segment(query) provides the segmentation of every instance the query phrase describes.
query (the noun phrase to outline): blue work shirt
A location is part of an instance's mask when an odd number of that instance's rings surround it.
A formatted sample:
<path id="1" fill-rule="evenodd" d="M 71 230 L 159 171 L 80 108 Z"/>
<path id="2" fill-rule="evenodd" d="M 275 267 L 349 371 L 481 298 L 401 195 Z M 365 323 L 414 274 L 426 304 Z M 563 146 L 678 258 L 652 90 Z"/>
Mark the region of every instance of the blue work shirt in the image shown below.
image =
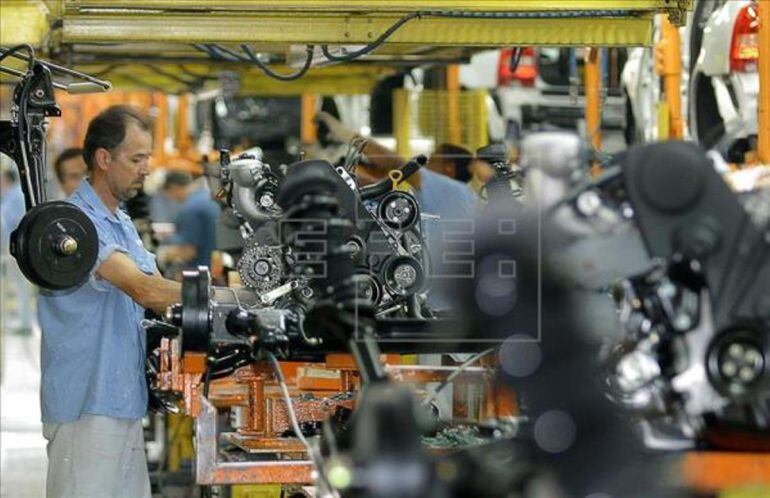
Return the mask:
<path id="1" fill-rule="evenodd" d="M 211 254 L 217 247 L 217 226 L 219 222 L 220 210 L 219 205 L 212 199 L 209 191 L 204 188 L 200 188 L 190 194 L 181 207 L 175 223 L 177 233 L 170 243 L 177 244 L 188 244 L 196 247 L 196 258 L 188 265 L 196 267 L 201 265 L 210 267 L 211 259 Z"/>
<path id="2" fill-rule="evenodd" d="M 421 186 L 416 192 L 416 197 L 420 205 L 422 213 L 440 216 L 444 220 L 466 219 L 474 218 L 479 206 L 478 198 L 468 185 L 423 167 L 420 171 L 421 181 Z"/>
<path id="3" fill-rule="evenodd" d="M 119 208 L 111 214 L 88 181 L 83 181 L 68 201 L 82 209 L 95 225 L 99 240 L 98 260 L 88 281 L 76 289 L 61 291 L 41 291 L 38 303 L 38 317 L 42 329 L 41 362 L 42 377 L 41 388 L 42 419 L 44 423 L 59 423 L 77 420 L 83 414 L 99 415 L 125 419 L 139 419 L 145 415 L 147 404 L 147 389 L 145 373 L 146 334 L 140 323 L 145 310 L 119 289 L 97 275 L 96 271 L 103 262 L 116 251 L 124 253 L 132 259 L 140 270 L 148 274 L 156 273 L 155 257 L 145 249 L 129 216 Z"/>
<path id="4" fill-rule="evenodd" d="M 478 198 L 468 185 L 423 167 L 420 172 L 421 178 L 420 189 L 415 192 L 422 214 L 431 215 L 421 222 L 430 253 L 431 262 L 427 279 L 429 288 L 428 303 L 435 309 L 451 308 L 452 300 L 446 293 L 447 279 L 472 277 L 473 241 L 475 226 L 475 219 L 479 206 Z"/>

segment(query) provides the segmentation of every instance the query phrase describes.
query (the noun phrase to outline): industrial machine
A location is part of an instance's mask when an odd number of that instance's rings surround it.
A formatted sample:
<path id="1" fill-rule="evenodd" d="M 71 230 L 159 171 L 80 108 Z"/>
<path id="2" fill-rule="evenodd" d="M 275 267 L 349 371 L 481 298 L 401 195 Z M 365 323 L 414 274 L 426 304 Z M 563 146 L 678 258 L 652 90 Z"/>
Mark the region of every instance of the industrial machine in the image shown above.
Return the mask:
<path id="1" fill-rule="evenodd" d="M 424 156 L 416 157 L 378 183 L 359 188 L 352 165 L 334 166 L 318 159 L 277 167 L 262 162 L 258 151 L 249 151 L 233 158 L 224 150 L 211 178 L 217 198 L 238 217 L 244 246 L 237 264 L 237 283 L 230 287 L 212 287 L 208 268 L 183 272 L 182 303 L 170 309 L 165 322 L 149 321 L 148 378 L 155 407 L 196 417 L 196 482 L 214 485 L 246 482 L 326 485 L 311 474 L 321 467 L 317 448 L 309 443 L 310 436 L 323 434 L 328 418 L 344 426 L 356 407 L 361 387 L 394 378 L 417 386 L 435 418 L 448 428 L 453 420 L 465 429 L 452 428 L 472 442 L 508 437 L 515 431 L 517 410 L 514 399 L 494 386 L 495 361 L 474 365 L 492 352 L 489 343 L 462 343 L 456 325 L 426 304 L 426 277 L 432 269 L 421 228 L 419 204 L 411 194 L 395 188 L 427 162 Z M 404 364 L 401 353 L 473 352 L 462 367 Z M 434 446 L 447 449 L 457 445 L 436 429 Z M 225 425 L 216 422 L 223 414 L 230 414 Z"/>
<path id="2" fill-rule="evenodd" d="M 35 284 L 46 289 L 59 290 L 79 285 L 89 276 L 96 261 L 98 246 L 97 234 L 92 222 L 80 209 L 68 203 L 57 201 L 48 201 L 45 188 L 46 156 L 45 130 L 47 119 L 61 114 L 54 98 L 54 87 L 73 93 L 85 93 L 110 89 L 110 83 L 52 63 L 37 59 L 33 48 L 28 45 L 18 45 L 8 49 L 0 48 L 0 61 L 9 57 L 15 57 L 27 62 L 26 72 L 0 66 L 0 70 L 21 79 L 14 89 L 10 120 L 0 121 L 0 152 L 12 158 L 17 166 L 24 196 L 27 212 L 11 236 L 10 250 L 25 277 Z M 65 84 L 53 81 L 52 70 L 81 80 Z"/>

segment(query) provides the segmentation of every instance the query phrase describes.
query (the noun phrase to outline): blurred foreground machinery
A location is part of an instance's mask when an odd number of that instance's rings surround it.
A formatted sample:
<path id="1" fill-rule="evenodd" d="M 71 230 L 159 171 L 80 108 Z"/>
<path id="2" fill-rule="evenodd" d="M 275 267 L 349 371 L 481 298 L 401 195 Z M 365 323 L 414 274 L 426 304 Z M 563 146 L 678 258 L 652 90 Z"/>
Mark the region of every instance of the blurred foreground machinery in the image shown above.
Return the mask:
<path id="1" fill-rule="evenodd" d="M 610 291 L 617 302 L 623 335 L 609 340 L 603 353 L 603 381 L 609 397 L 632 414 L 647 447 L 674 450 L 698 448 L 738 451 L 770 451 L 770 241 L 764 214 L 769 210 L 766 194 L 760 191 L 738 195 L 729 188 L 700 147 L 679 141 L 634 148 L 616 158 L 599 178 L 590 179 L 575 177 L 576 169 L 552 157 L 579 157 L 577 142 L 556 134 L 531 138 L 524 146 L 523 154 L 535 159 L 528 177 L 529 193 L 541 199 L 550 219 L 563 228 L 558 257 L 561 266 L 572 266 L 573 280 L 580 286 Z M 566 145 L 568 151 L 552 152 Z M 557 199 L 548 196 L 561 191 Z"/>

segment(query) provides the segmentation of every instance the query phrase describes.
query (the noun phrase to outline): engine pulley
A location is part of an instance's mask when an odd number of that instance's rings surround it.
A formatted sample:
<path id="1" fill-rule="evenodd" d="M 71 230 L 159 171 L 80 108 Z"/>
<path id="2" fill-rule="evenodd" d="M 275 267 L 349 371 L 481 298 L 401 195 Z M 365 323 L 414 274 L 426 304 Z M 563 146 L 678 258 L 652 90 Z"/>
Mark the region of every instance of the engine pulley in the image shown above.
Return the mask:
<path id="1" fill-rule="evenodd" d="M 207 351 L 210 345 L 211 315 L 210 295 L 211 279 L 208 267 L 201 266 L 196 270 L 184 270 L 182 277 L 182 305 L 178 320 L 182 328 L 182 348 L 187 351 Z"/>
<path id="2" fill-rule="evenodd" d="M 393 293 L 400 296 L 406 296 L 411 295 L 419 291 L 422 287 L 424 283 L 424 272 L 422 266 L 418 260 L 409 256 L 396 256 L 388 259 L 384 266 L 383 272 L 385 284 L 388 290 Z"/>
<path id="3" fill-rule="evenodd" d="M 42 288 L 53 290 L 60 290 L 78 286 L 86 281 L 93 269 L 98 255 L 98 235 L 93 223 L 84 212 L 72 204 L 62 201 L 53 201 L 37 205 L 25 214 L 16 230 L 11 235 L 10 252 L 17 261 L 22 272 L 29 281 Z"/>
<path id="4" fill-rule="evenodd" d="M 416 200 L 412 196 L 407 193 L 399 191 L 393 191 L 384 196 L 379 205 L 378 211 L 379 216 L 388 227 L 400 230 L 406 230 L 412 227 L 418 219 L 419 211 Z"/>

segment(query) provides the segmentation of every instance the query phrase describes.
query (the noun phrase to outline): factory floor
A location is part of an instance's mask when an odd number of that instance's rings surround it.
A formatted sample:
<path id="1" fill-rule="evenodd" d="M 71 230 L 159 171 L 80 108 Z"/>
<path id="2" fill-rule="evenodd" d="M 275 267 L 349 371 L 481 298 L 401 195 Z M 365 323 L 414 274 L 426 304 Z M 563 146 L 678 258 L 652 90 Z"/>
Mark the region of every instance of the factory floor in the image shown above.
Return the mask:
<path id="1" fill-rule="evenodd" d="M 42 425 L 40 421 L 39 385 L 40 378 L 39 359 L 40 337 L 39 330 L 34 327 L 32 331 L 22 335 L 3 326 L 2 341 L 2 385 L 0 389 L 0 443 L 1 459 L 0 498 L 39 498 L 45 496 L 46 456 L 45 448 L 46 442 L 42 435 Z"/>

